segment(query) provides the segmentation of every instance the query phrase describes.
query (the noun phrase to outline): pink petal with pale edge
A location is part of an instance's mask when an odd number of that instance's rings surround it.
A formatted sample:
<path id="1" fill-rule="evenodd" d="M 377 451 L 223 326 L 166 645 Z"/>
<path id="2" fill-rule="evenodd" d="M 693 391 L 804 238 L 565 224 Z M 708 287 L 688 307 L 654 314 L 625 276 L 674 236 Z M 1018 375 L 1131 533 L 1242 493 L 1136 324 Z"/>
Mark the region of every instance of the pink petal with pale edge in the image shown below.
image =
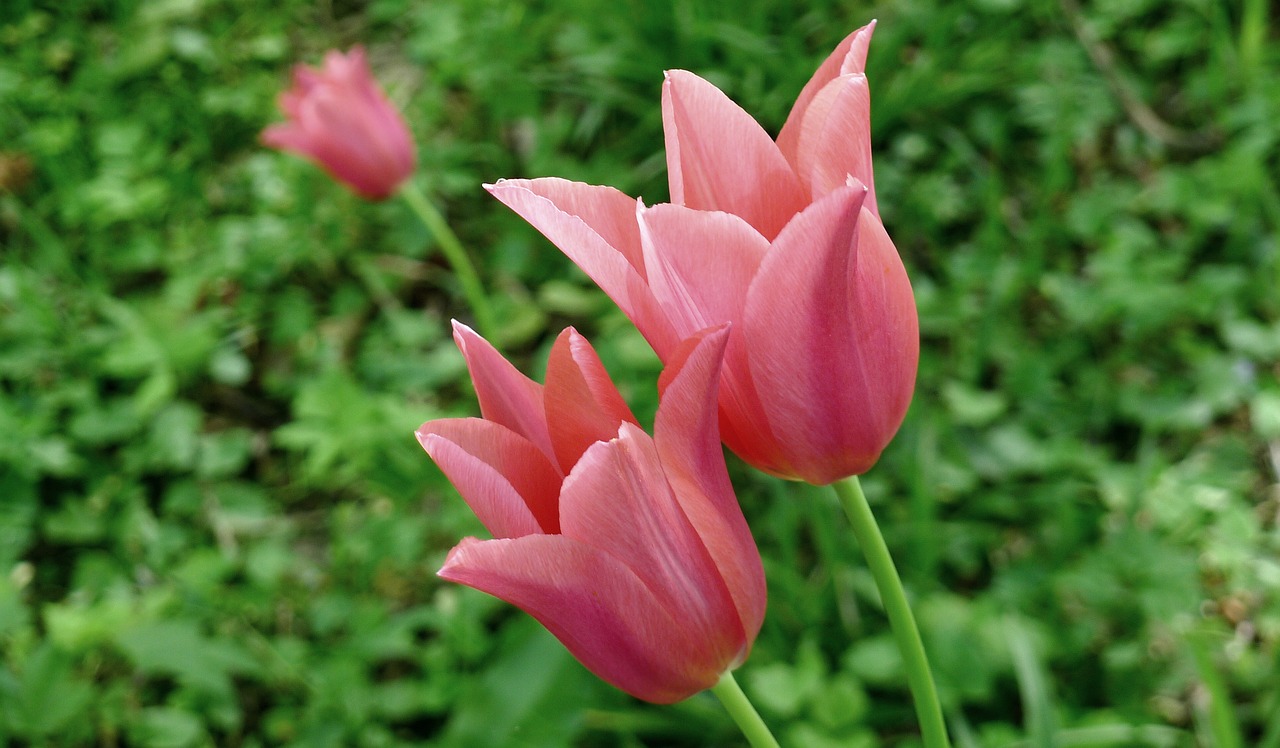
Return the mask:
<path id="1" fill-rule="evenodd" d="M 642 211 L 639 218 L 646 265 L 649 269 L 650 287 L 681 339 L 710 326 L 741 322 L 748 289 L 769 249 L 767 240 L 741 218 L 724 212 L 694 210 L 680 205 L 662 204 Z M 731 332 L 723 369 L 721 397 L 723 440 L 745 460 L 764 469 L 772 460 L 766 448 L 773 443 L 760 401 L 752 383 L 741 336 Z"/>
<path id="2" fill-rule="evenodd" d="M 918 326 L 910 286 L 901 262 L 878 221 L 861 207 L 866 190 L 853 186 L 839 189 L 807 209 L 778 237 L 750 290 L 743 331 L 754 381 L 780 449 L 786 452 L 792 476 L 820 485 L 869 469 L 900 424 L 913 387 L 918 346 Z M 869 247 L 859 246 L 864 235 Z"/>
<path id="3" fill-rule="evenodd" d="M 635 219 L 636 202 L 613 188 L 587 185 L 556 178 L 544 178 L 532 180 L 503 180 L 485 188 L 494 196 L 526 220 L 555 245 L 603 290 L 633 322 L 659 355 L 675 346 L 679 341 L 657 305 L 648 287 Z"/>
<path id="4" fill-rule="evenodd" d="M 910 280 L 901 257 L 882 223 L 864 207 L 858 222 L 858 251 L 854 321 L 859 346 L 867 363 L 868 380 L 878 411 L 882 416 L 882 448 L 894 437 L 908 410 L 915 390 L 920 346 L 919 317 Z"/>
<path id="5" fill-rule="evenodd" d="M 670 488 L 652 440 L 634 424 L 622 423 L 617 439 L 591 445 L 565 481 L 561 495 L 561 523 L 563 535 L 598 549 L 619 560 L 645 583 L 691 639 L 701 643 L 705 660 L 716 664 L 717 673 L 736 660 L 745 645 L 745 632 L 723 577 Z"/>
<path id="6" fill-rule="evenodd" d="M 659 387 L 662 395 L 655 422 L 654 441 L 668 480 L 682 509 L 710 554 L 725 581 L 744 629 L 746 646 L 730 668 L 745 660 L 750 646 L 760 628 L 765 613 L 767 594 L 760 556 L 728 477 L 716 419 L 718 386 L 722 358 L 730 336 L 727 327 L 701 331 L 681 345 L 665 367 Z"/>
<path id="7" fill-rule="evenodd" d="M 615 437 L 621 422 L 637 422 L 589 342 L 572 328 L 568 328 L 559 335 L 549 354 L 544 392 L 544 406 L 553 444 L 563 472 L 568 473 L 587 449 L 596 441 L 607 441 Z"/>
<path id="8" fill-rule="evenodd" d="M 481 521 L 495 537 L 517 537 L 538 532 L 555 533 L 560 532 L 558 502 L 562 476 L 541 451 L 530 442 L 502 425 L 476 418 L 434 420 L 423 424 L 416 433 L 417 439 L 437 463 Z M 528 524 L 528 518 L 534 519 L 534 527 Z M 519 502 L 513 501 L 512 491 Z"/>
<path id="9" fill-rule="evenodd" d="M 484 418 L 504 426 L 527 439 L 540 449 L 554 465 L 556 458 L 546 420 L 543 402 L 543 387 L 522 374 L 484 339 L 470 328 L 455 320 L 453 324 L 455 341 L 466 361 Z"/>
<path id="10" fill-rule="evenodd" d="M 630 568 L 609 554 L 562 535 L 533 535 L 515 539 L 482 541 L 466 538 L 451 551 L 439 576 L 486 592 L 521 608 L 543 624 L 583 665 L 607 682 L 640 699 L 656 703 L 675 703 L 715 684 L 724 666 L 703 649 L 703 644 Z"/>
<path id="11" fill-rule="evenodd" d="M 652 291 L 681 339 L 710 326 L 739 320 L 745 303 L 747 290 L 769 248 L 769 242 L 739 216 L 724 212 L 697 210 L 674 204 L 661 204 L 639 212 L 640 234 Z"/>
<path id="12" fill-rule="evenodd" d="M 841 76 L 824 87 L 813 100 L 803 120 L 797 155 L 797 172 L 806 180 L 812 196 L 819 197 L 847 184 L 850 176 L 868 187 L 869 192 L 864 206 L 879 218 L 874 191 L 870 134 L 870 94 L 865 75 L 857 74 Z"/>
<path id="13" fill-rule="evenodd" d="M 712 84 L 686 70 L 667 71 L 662 93 L 663 123 L 672 202 L 700 210 L 729 212 L 742 217 L 767 239 L 772 240 L 782 228 L 807 202 L 805 189 L 773 141 L 754 119 Z"/>
<path id="14" fill-rule="evenodd" d="M 777 145 L 788 161 L 794 165 L 798 163 L 797 156 L 801 125 L 811 101 L 829 82 L 841 75 L 864 73 L 869 46 L 876 24 L 875 20 L 848 35 L 823 62 L 799 94 L 777 139 Z"/>

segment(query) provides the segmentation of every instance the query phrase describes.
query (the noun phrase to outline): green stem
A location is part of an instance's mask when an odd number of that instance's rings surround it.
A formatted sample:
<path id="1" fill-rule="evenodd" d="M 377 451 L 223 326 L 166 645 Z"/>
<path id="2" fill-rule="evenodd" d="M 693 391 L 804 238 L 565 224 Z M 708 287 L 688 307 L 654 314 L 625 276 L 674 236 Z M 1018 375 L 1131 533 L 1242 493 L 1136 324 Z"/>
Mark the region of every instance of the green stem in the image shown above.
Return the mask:
<path id="1" fill-rule="evenodd" d="M 1242 65 L 1247 75 L 1252 75 L 1261 61 L 1262 53 L 1265 47 L 1268 24 L 1268 0 L 1245 0 L 1241 23 L 1239 47 Z"/>
<path id="2" fill-rule="evenodd" d="M 461 283 L 462 289 L 474 316 L 481 335 L 491 341 L 497 342 L 495 336 L 497 330 L 491 308 L 476 271 L 461 243 L 444 218 L 431 202 L 410 182 L 406 182 L 398 191 L 404 200 L 434 236 L 446 259 Z"/>
<path id="3" fill-rule="evenodd" d="M 850 521 L 856 538 L 879 591 L 890 626 L 903 660 L 909 688 L 913 696 L 925 748 L 949 748 L 949 742 L 940 704 L 921 638 L 903 588 L 902 583 L 857 477 L 852 476 L 835 482 L 833 486 Z"/>
<path id="4" fill-rule="evenodd" d="M 738 726 L 753 748 L 780 748 L 778 743 L 736 681 L 731 671 L 726 671 L 715 686 L 710 689 L 719 699 Z"/>

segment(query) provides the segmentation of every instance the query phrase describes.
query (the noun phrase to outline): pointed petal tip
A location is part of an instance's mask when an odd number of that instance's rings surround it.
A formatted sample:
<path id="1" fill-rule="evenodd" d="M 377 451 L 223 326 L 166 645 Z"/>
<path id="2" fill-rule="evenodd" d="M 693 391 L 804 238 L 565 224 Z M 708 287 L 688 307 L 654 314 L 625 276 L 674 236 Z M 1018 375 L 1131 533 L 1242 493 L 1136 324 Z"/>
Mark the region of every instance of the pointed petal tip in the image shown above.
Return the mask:
<path id="1" fill-rule="evenodd" d="M 589 341 L 572 325 L 565 328 L 561 335 L 567 336 L 571 348 L 575 348 L 584 344 L 590 345 Z"/>
<path id="2" fill-rule="evenodd" d="M 479 351 L 487 347 L 492 347 L 484 337 L 464 323 L 456 319 L 452 319 L 451 324 L 454 342 L 470 369 L 473 364 L 472 355 L 477 352 L 476 346 L 480 346 Z"/>
<path id="3" fill-rule="evenodd" d="M 432 451 L 432 445 L 434 441 L 443 439 L 444 438 L 428 430 L 430 423 L 429 421 L 418 428 L 414 433 L 417 440 L 422 448 L 431 456 Z"/>
<path id="4" fill-rule="evenodd" d="M 865 185 L 860 179 L 851 174 L 846 174 L 846 179 L 845 186 L 851 188 L 859 188 L 864 196 L 870 192 L 870 188 Z"/>
<path id="5" fill-rule="evenodd" d="M 527 180 L 503 177 L 492 183 L 483 183 L 482 188 L 491 194 L 504 190 L 517 189 L 521 188 Z"/>
<path id="6" fill-rule="evenodd" d="M 434 434 L 428 430 L 433 421 L 427 421 L 420 425 L 414 432 L 416 439 L 425 447 L 425 441 Z"/>
<path id="7" fill-rule="evenodd" d="M 447 554 L 445 561 L 436 573 L 438 577 L 451 581 L 456 581 L 456 576 L 452 572 L 464 563 L 464 559 L 459 557 L 464 556 L 469 548 L 474 545 L 483 542 L 472 536 L 462 538 Z"/>
<path id="8" fill-rule="evenodd" d="M 695 82 L 695 81 L 708 83 L 708 85 L 712 85 L 700 76 L 688 70 L 677 68 L 664 70 L 664 86 L 672 84 Z"/>

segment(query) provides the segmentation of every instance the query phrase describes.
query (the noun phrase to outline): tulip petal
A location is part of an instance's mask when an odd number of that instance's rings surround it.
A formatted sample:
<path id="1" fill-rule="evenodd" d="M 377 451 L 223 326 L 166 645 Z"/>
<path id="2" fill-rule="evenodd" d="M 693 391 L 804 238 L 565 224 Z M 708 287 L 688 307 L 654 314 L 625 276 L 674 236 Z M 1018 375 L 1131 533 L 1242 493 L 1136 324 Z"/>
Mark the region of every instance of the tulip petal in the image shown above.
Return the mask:
<path id="1" fill-rule="evenodd" d="M 767 596 L 764 574 L 759 554 L 728 477 L 716 419 L 718 388 L 722 359 L 730 336 L 727 326 L 700 332 L 680 346 L 663 371 L 659 386 L 662 396 L 655 420 L 654 441 L 671 488 L 686 516 L 705 545 L 725 581 L 743 625 L 747 643 L 753 641 L 763 621 Z M 739 657 L 745 660 L 746 650 Z"/>
<path id="2" fill-rule="evenodd" d="M 615 386 L 591 344 L 572 328 L 567 328 L 558 336 L 549 355 L 544 392 L 546 415 L 554 448 L 563 473 L 568 473 L 587 449 L 596 441 L 607 441 L 615 437 L 621 422 L 638 423 Z"/>
<path id="3" fill-rule="evenodd" d="M 553 464 L 556 458 L 546 420 L 543 404 L 543 387 L 522 374 L 482 337 L 465 325 L 455 320 L 453 324 L 455 341 L 466 361 L 484 418 L 502 425 L 527 439 L 540 449 Z"/>
<path id="4" fill-rule="evenodd" d="M 769 136 L 752 117 L 711 83 L 687 71 L 667 71 L 662 94 L 662 104 L 666 151 L 672 202 L 700 210 L 725 211 L 742 217 L 768 239 L 773 239 L 787 222 L 807 203 L 805 190 L 790 165 Z"/>
<path id="5" fill-rule="evenodd" d="M 867 186 L 869 191 L 864 207 L 879 217 L 874 191 L 870 134 L 870 95 L 865 74 L 841 76 L 823 88 L 813 100 L 803 120 L 796 157 L 797 171 L 806 180 L 812 196 L 819 197 L 847 184 L 850 176 Z"/>
<path id="6" fill-rule="evenodd" d="M 518 537 L 530 534 L 560 532 L 558 500 L 562 476 L 541 451 L 530 442 L 502 425 L 476 418 L 434 420 L 423 424 L 416 433 L 419 442 L 440 467 L 484 525 L 496 537 Z"/>
<path id="7" fill-rule="evenodd" d="M 777 139 L 777 145 L 788 161 L 794 165 L 798 164 L 797 155 L 802 121 L 811 102 L 828 83 L 842 75 L 864 73 L 869 46 L 876 24 L 875 20 L 848 35 L 823 62 L 799 94 Z"/>
<path id="8" fill-rule="evenodd" d="M 352 186 L 360 194 L 370 199 L 386 198 L 403 178 L 387 179 L 388 174 L 403 175 L 412 170 L 412 162 L 405 164 L 390 148 L 391 142 L 380 121 L 368 111 L 371 106 L 389 106 L 363 102 L 358 92 L 340 90 L 331 85 L 322 85 L 302 103 L 300 121 L 313 142 L 312 151 L 315 158 L 333 177 Z"/>
<path id="9" fill-rule="evenodd" d="M 882 419 L 882 441 L 885 446 L 901 425 L 913 397 L 919 357 L 919 317 L 910 280 L 901 257 L 881 221 L 873 217 L 864 206 L 859 222 L 857 273 L 854 283 L 856 294 L 854 313 L 859 346 L 867 362 L 868 381 Z"/>
<path id="10" fill-rule="evenodd" d="M 674 703 L 715 684 L 725 663 L 714 660 L 684 623 L 669 611 L 645 582 L 613 555 L 575 540 L 559 535 L 534 535 L 513 539 L 482 541 L 466 538 L 452 550 L 438 576 L 498 597 L 526 611 L 546 627 L 586 667 L 601 678 L 633 696 L 655 703 Z"/>
<path id="11" fill-rule="evenodd" d="M 589 185 L 556 178 L 544 178 L 532 180 L 502 180 L 484 188 L 530 223 L 586 273 L 627 315 L 660 356 L 679 342 L 675 336 L 649 290 L 635 217 L 636 201 L 613 188 Z"/>
<path id="12" fill-rule="evenodd" d="M 769 248 L 769 242 L 739 216 L 724 212 L 697 210 L 674 204 L 663 204 L 642 210 L 639 216 L 640 231 L 651 288 L 681 339 L 705 327 L 740 320 L 748 288 Z"/>
<path id="13" fill-rule="evenodd" d="M 607 552 L 637 574 L 694 641 L 702 642 L 708 658 L 721 663 L 734 662 L 746 644 L 744 630 L 725 582 L 708 551 L 673 494 L 651 438 L 633 424 L 623 422 L 616 439 L 591 445 L 565 480 L 561 494 L 561 525 L 563 535 Z"/>
<path id="14" fill-rule="evenodd" d="M 694 210 L 683 206 L 666 204 L 644 210 L 640 217 L 641 234 L 652 290 L 679 336 L 683 338 L 711 326 L 742 321 L 748 289 L 770 247 L 765 239 L 741 219 L 729 213 Z M 722 382 L 722 439 L 744 460 L 767 471 L 774 458 L 763 448 L 774 442 L 752 381 L 740 335 L 731 333 L 725 357 Z M 659 354 L 668 361 L 671 355 Z"/>
<path id="15" fill-rule="evenodd" d="M 756 387 L 778 443 L 787 451 L 792 476 L 820 485 L 869 469 L 900 424 L 914 384 L 918 334 L 914 303 L 904 269 L 878 221 L 861 207 L 866 190 L 859 185 L 836 190 L 799 215 L 774 244 L 749 292 L 743 334 Z M 860 247 L 861 237 L 866 236 L 868 248 Z"/>

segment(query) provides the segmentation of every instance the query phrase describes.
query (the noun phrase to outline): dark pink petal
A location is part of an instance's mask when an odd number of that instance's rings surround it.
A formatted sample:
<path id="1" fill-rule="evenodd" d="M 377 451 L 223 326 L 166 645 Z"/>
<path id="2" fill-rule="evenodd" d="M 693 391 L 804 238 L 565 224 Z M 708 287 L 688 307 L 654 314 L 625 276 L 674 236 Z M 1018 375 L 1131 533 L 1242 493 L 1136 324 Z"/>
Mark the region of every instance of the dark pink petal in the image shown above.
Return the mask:
<path id="1" fill-rule="evenodd" d="M 497 423 L 475 418 L 433 420 L 423 424 L 416 433 L 419 442 L 437 463 L 481 521 L 495 537 L 516 537 L 537 533 L 556 533 L 560 532 L 558 502 L 562 476 L 542 452 L 529 441 Z"/>
<path id="2" fill-rule="evenodd" d="M 732 596 L 749 645 L 763 622 L 767 596 L 761 559 L 728 477 L 717 422 L 717 399 L 722 357 L 729 339 L 729 329 L 722 327 L 699 332 L 679 347 L 664 369 L 660 384 L 662 395 L 655 422 L 654 441 L 674 495 L 713 559 Z M 742 651 L 737 662 L 745 659 L 748 651 Z"/>
<path id="3" fill-rule="evenodd" d="M 572 328 L 567 328 L 558 336 L 549 355 L 544 393 L 544 404 L 552 441 L 562 472 L 568 473 L 587 449 L 596 441 L 607 441 L 615 437 L 621 422 L 638 423 L 610 378 L 598 356 L 588 341 Z"/>
<path id="4" fill-rule="evenodd" d="M 358 92 L 339 90 L 323 84 L 302 103 L 299 121 L 313 143 L 312 148 L 316 159 L 332 176 L 354 188 L 359 194 L 370 199 L 386 198 L 412 169 L 412 150 L 406 151 L 404 161 L 399 155 L 405 139 L 392 137 L 382 132 L 375 113 L 368 110 L 368 106 L 360 102 Z M 387 175 L 397 175 L 393 180 Z"/>
<path id="5" fill-rule="evenodd" d="M 461 322 L 453 321 L 454 339 L 466 361 L 484 418 L 504 426 L 533 443 L 554 463 L 556 459 L 545 415 L 542 386 L 522 374 L 482 337 Z"/>
<path id="6" fill-rule="evenodd" d="M 796 168 L 815 199 L 847 184 L 850 176 L 868 187 L 869 192 L 864 206 L 878 217 L 874 191 L 870 134 L 870 97 L 866 77 L 861 74 L 841 76 L 824 87 L 813 100 L 803 120 L 796 158 Z"/>
<path id="7" fill-rule="evenodd" d="M 658 308 L 648 287 L 636 219 L 636 201 L 613 188 L 587 185 L 556 178 L 530 180 L 504 180 L 484 188 L 535 227 L 576 264 L 613 299 L 660 355 L 679 341 Z"/>
<path id="8" fill-rule="evenodd" d="M 521 608 L 543 624 L 584 665 L 602 679 L 637 698 L 656 703 L 674 703 L 714 685 L 723 669 L 678 614 L 673 614 L 647 584 L 614 555 L 564 536 L 533 535 L 515 539 L 482 541 L 466 538 L 450 552 L 439 576 L 486 592 Z"/>
<path id="9" fill-rule="evenodd" d="M 769 247 L 765 238 L 737 216 L 721 212 L 695 210 L 679 205 L 665 204 L 644 210 L 640 217 L 642 239 L 652 289 L 677 334 L 683 338 L 708 327 L 741 321 L 749 288 Z M 741 335 L 732 332 L 725 357 L 722 382 L 722 438 L 741 458 L 762 469 L 768 469 L 773 440 L 750 375 Z M 669 362 L 670 353 L 658 352 Z"/>
<path id="10" fill-rule="evenodd" d="M 801 123 L 812 100 L 827 84 L 839 76 L 864 73 L 867 54 L 876 22 L 875 20 L 845 38 L 819 67 L 798 96 L 777 139 L 777 145 L 790 163 L 797 164 L 798 143 L 800 136 Z"/>
<path id="11" fill-rule="evenodd" d="M 901 262 L 878 221 L 861 207 L 866 190 L 860 186 L 840 188 L 801 213 L 776 240 L 749 292 L 743 332 L 752 374 L 772 430 L 790 463 L 790 475 L 818 485 L 863 472 L 873 464 L 901 422 L 914 384 L 918 331 L 912 293 Z M 869 247 L 860 247 L 864 236 Z"/>
<path id="12" fill-rule="evenodd" d="M 868 385 L 880 416 L 881 449 L 888 444 L 902 423 L 914 394 L 919 355 L 919 317 L 910 280 L 899 254 L 881 221 L 864 207 L 859 222 L 857 273 L 854 282 L 856 298 L 852 319 L 866 366 Z"/>
<path id="13" fill-rule="evenodd" d="M 783 227 L 807 202 L 805 189 L 773 141 L 754 119 L 709 82 L 687 71 L 673 70 L 667 72 L 662 95 L 663 122 L 672 202 L 700 210 L 729 212 L 742 217 L 767 239 L 773 239 Z"/>
<path id="14" fill-rule="evenodd" d="M 616 439 L 591 445 L 565 480 L 561 495 L 561 524 L 563 535 L 601 550 L 630 568 L 654 593 L 664 609 L 672 613 L 690 639 L 703 643 L 703 657 L 722 672 L 746 647 L 745 632 L 723 577 L 669 486 L 652 439 L 632 423 L 623 423 Z"/>

